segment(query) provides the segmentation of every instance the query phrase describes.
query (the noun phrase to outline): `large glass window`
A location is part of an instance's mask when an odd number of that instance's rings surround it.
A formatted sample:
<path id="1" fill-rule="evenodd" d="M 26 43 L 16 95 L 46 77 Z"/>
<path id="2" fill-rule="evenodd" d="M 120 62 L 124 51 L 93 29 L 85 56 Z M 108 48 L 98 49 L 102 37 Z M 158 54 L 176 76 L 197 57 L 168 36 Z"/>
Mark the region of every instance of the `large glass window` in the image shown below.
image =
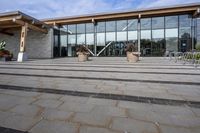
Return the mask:
<path id="1" fill-rule="evenodd" d="M 86 26 L 86 44 L 91 51 L 94 52 L 95 47 L 94 40 L 94 24 L 92 23 L 87 23 Z"/>
<path id="2" fill-rule="evenodd" d="M 192 19 L 190 15 L 180 15 L 179 18 L 179 51 L 183 52 L 190 51 L 192 48 L 191 37 L 191 33 Z"/>
<path id="3" fill-rule="evenodd" d="M 179 20 L 180 24 L 179 22 L 180 27 L 190 27 L 191 25 L 191 20 L 192 20 L 190 15 L 181 15 L 179 16 Z"/>
<path id="4" fill-rule="evenodd" d="M 178 16 L 169 16 L 165 17 L 165 28 L 177 28 L 178 26 Z"/>
<path id="5" fill-rule="evenodd" d="M 141 19 L 141 29 L 144 30 L 151 29 L 151 18 L 143 18 L 145 19 Z"/>
<path id="6" fill-rule="evenodd" d="M 117 33 L 113 32 L 106 32 L 106 42 L 115 41 L 117 41 L 115 39 L 116 35 L 115 34 Z"/>
<path id="7" fill-rule="evenodd" d="M 76 25 L 68 25 L 68 32 L 71 34 L 75 34 L 76 32 Z"/>
<path id="8" fill-rule="evenodd" d="M 117 21 L 117 31 L 121 31 L 119 32 L 123 31 L 127 31 L 127 20 L 120 20 L 122 21 Z"/>
<path id="9" fill-rule="evenodd" d="M 127 20 L 120 20 L 122 21 L 117 21 L 117 41 L 124 41 L 122 42 L 127 41 L 127 30 L 128 26 L 127 28 L 128 24 L 127 26 Z"/>
<path id="10" fill-rule="evenodd" d="M 98 22 L 97 27 L 97 32 L 105 32 L 105 22 Z"/>
<path id="11" fill-rule="evenodd" d="M 152 30 L 152 38 L 155 38 L 153 39 L 158 38 L 164 38 L 164 29 L 159 29 L 155 30 Z"/>
<path id="12" fill-rule="evenodd" d="M 137 31 L 138 27 L 138 20 L 136 19 L 132 19 L 128 20 L 128 27 L 127 25 L 128 29 L 128 42 L 138 42 L 137 41 L 138 36 L 137 38 L 138 34 L 137 36 L 138 33 Z M 139 45 L 136 43 L 136 47 Z"/>
<path id="13" fill-rule="evenodd" d="M 176 28 L 172 29 L 167 29 L 165 30 L 166 34 L 165 32 L 166 38 L 173 37 L 178 37 L 178 29 Z"/>
<path id="14" fill-rule="evenodd" d="M 85 33 L 85 24 L 77 24 L 77 34 L 84 33 Z"/>
<path id="15" fill-rule="evenodd" d="M 86 26 L 86 33 L 94 33 L 94 24 L 92 23 L 87 23 Z"/>
<path id="16" fill-rule="evenodd" d="M 77 44 L 80 45 L 84 45 L 85 43 L 85 34 L 77 34 Z"/>
<path id="17" fill-rule="evenodd" d="M 68 56 L 76 56 L 76 48 L 75 47 L 77 38 L 76 33 L 76 25 L 68 25 L 68 33 L 69 31 L 68 38 Z"/>
<path id="18" fill-rule="evenodd" d="M 128 20 L 128 31 L 133 31 L 137 30 L 138 26 L 138 20 L 136 19 L 132 19 Z"/>
<path id="19" fill-rule="evenodd" d="M 198 18 L 197 21 L 197 26 L 196 29 L 197 27 L 196 33 L 197 31 L 196 35 L 197 33 L 197 44 L 199 44 L 200 46 L 200 18 Z"/>
<path id="20" fill-rule="evenodd" d="M 142 30 L 141 33 L 141 39 L 151 39 L 151 30 Z"/>
<path id="21" fill-rule="evenodd" d="M 152 18 L 152 29 L 164 29 L 164 17 L 154 17 L 156 18 Z"/>
<path id="22" fill-rule="evenodd" d="M 176 28 L 172 29 L 167 29 L 165 30 L 166 34 L 165 32 L 166 40 L 166 51 L 173 52 L 173 51 L 177 52 L 178 50 L 178 29 Z"/>
<path id="23" fill-rule="evenodd" d="M 97 33 L 97 46 L 105 46 L 105 33 Z"/>
<path id="24" fill-rule="evenodd" d="M 114 21 L 107 21 L 106 24 L 106 32 L 114 32 L 116 28 L 116 22 Z"/>

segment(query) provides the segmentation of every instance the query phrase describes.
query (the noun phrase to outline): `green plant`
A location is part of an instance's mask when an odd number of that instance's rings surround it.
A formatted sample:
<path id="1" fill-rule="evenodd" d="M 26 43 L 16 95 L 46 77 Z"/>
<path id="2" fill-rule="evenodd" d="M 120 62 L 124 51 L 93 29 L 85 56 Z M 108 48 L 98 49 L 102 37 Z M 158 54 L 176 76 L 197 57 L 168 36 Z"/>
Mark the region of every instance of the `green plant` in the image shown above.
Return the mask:
<path id="1" fill-rule="evenodd" d="M 0 42 L 0 50 L 5 50 L 6 42 L 4 40 Z"/>
<path id="2" fill-rule="evenodd" d="M 200 51 L 200 44 L 199 42 L 196 46 L 196 50 L 199 51 Z"/>
<path id="3" fill-rule="evenodd" d="M 88 51 L 89 50 L 85 47 L 87 46 L 81 45 L 79 45 L 76 49 L 77 52 L 83 52 L 87 53 Z"/>
<path id="4" fill-rule="evenodd" d="M 134 44 L 135 43 L 131 43 L 127 44 L 125 51 L 128 52 L 136 52 L 137 50 Z"/>

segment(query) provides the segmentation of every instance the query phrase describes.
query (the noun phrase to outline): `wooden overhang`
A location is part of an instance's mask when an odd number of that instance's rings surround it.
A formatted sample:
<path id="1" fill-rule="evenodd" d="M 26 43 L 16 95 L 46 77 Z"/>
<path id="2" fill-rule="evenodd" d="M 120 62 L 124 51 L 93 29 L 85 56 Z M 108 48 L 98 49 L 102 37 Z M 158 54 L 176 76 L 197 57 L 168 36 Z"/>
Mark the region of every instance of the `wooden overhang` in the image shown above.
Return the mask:
<path id="1" fill-rule="evenodd" d="M 10 12 L 4 13 L 0 13 L 0 33 L 7 34 L 7 35 L 11 35 L 13 34 L 9 32 L 9 31 L 14 28 L 20 28 L 25 25 L 27 25 L 28 29 L 34 30 L 37 31 L 44 33 L 48 33 L 48 29 L 50 26 L 45 23 L 34 18 L 23 13 L 19 11 L 15 11 L 17 12 Z"/>
<path id="2" fill-rule="evenodd" d="M 176 6 L 164 7 L 156 8 L 151 8 L 147 9 L 137 10 L 122 12 L 116 12 L 108 13 L 96 14 L 80 16 L 68 17 L 57 18 L 47 19 L 43 20 L 46 24 L 55 25 L 76 24 L 81 23 L 93 22 L 96 21 L 113 20 L 116 20 L 132 18 L 136 18 L 140 17 L 142 18 L 149 17 L 173 15 L 188 13 L 194 15 L 198 11 L 200 7 L 200 3 L 195 3 L 191 4 Z"/>

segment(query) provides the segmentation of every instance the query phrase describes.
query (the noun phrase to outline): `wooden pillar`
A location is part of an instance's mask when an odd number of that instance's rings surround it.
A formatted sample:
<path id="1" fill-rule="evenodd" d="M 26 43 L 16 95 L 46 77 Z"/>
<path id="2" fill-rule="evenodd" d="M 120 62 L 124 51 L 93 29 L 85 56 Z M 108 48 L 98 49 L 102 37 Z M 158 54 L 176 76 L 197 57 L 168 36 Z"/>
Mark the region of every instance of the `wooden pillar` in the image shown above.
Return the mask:
<path id="1" fill-rule="evenodd" d="M 27 23 L 23 26 L 22 27 L 21 33 L 20 46 L 20 52 L 25 52 L 26 43 L 26 39 L 27 35 L 28 24 Z"/>
<path id="2" fill-rule="evenodd" d="M 18 62 L 22 62 L 27 60 L 28 58 L 27 59 L 26 48 L 26 41 L 27 35 L 28 25 L 26 22 L 22 27 L 21 31 L 20 46 L 20 51 L 18 55 Z"/>

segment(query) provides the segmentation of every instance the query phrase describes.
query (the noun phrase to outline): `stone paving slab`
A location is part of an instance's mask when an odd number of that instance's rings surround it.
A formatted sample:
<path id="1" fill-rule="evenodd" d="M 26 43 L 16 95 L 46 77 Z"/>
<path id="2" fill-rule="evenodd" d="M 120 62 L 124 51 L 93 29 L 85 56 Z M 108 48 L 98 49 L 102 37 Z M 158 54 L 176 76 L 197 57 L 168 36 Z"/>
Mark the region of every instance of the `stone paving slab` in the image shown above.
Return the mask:
<path id="1" fill-rule="evenodd" d="M 103 127 L 108 127 L 108 126 L 111 121 L 111 116 L 105 115 L 100 115 L 93 113 L 76 113 L 73 119 L 71 120 L 74 122 L 76 122 L 81 123 L 85 125 L 95 126 L 100 127 L 98 126 Z"/>
<path id="2" fill-rule="evenodd" d="M 111 126 L 111 130 L 112 129 L 124 132 L 137 133 L 144 133 L 142 132 L 149 133 L 158 133 L 158 130 L 155 124 L 147 122 L 140 121 L 126 118 L 115 118 L 114 117 L 113 122 Z"/>
<path id="3" fill-rule="evenodd" d="M 41 121 L 30 130 L 30 133 L 77 133 L 78 129 L 78 126 L 76 125 L 64 122 L 54 121 L 49 121 L 43 120 Z"/>
<path id="4" fill-rule="evenodd" d="M 52 108 L 56 108 L 64 102 L 56 100 L 48 99 L 39 99 L 39 100 L 33 103 L 33 104 L 38 105 L 42 107 Z"/>
<path id="5" fill-rule="evenodd" d="M 189 84 L 184 84 L 185 81 L 194 82 L 199 82 L 200 69 L 195 69 L 190 65 L 184 65 L 162 58 L 142 58 L 138 63 L 127 63 L 125 58 L 107 58 L 91 58 L 93 61 L 81 63 L 76 61 L 76 58 L 64 58 L 44 60 L 38 60 L 28 61 L 23 63 L 11 62 L 0 63 L 0 85 L 18 86 L 18 90 L 14 90 L 6 88 L 0 88 L 0 126 L 15 129 L 32 133 L 83 133 L 139 133 L 184 133 L 200 133 L 200 114 L 199 107 L 191 106 L 189 102 L 200 102 L 200 90 L 199 85 Z M 55 89 L 60 92 L 68 91 L 68 93 L 62 94 L 55 93 Z M 142 80 L 154 80 L 157 82 L 142 82 Z M 158 102 L 158 98 L 166 100 L 169 102 Z M 175 100 L 181 101 L 185 101 L 184 104 L 180 104 Z M 16 75 L 17 73 L 22 74 L 30 74 L 25 76 Z M 175 81 L 181 82 L 179 84 L 171 83 Z M 95 76 L 95 80 L 89 78 Z M 45 89 L 50 89 L 47 91 L 40 91 Z M 176 104 L 171 103 L 170 101 L 177 102 Z M 123 79 L 130 80 L 129 83 Z M 117 81 L 112 79 L 122 79 Z M 132 96 L 132 102 L 129 96 Z M 46 77 L 39 75 L 47 75 Z M 64 78 L 58 76 L 66 76 Z M 25 89 L 27 86 L 30 89 Z M 70 76 L 73 78 L 66 78 Z M 23 86 L 25 88 L 20 90 Z"/>
<path id="6" fill-rule="evenodd" d="M 42 117 L 47 120 L 56 121 L 56 120 L 59 121 L 65 121 L 69 119 L 73 114 L 72 112 L 63 111 L 56 109 L 52 109 L 46 108 L 44 112 L 42 113 Z"/>

